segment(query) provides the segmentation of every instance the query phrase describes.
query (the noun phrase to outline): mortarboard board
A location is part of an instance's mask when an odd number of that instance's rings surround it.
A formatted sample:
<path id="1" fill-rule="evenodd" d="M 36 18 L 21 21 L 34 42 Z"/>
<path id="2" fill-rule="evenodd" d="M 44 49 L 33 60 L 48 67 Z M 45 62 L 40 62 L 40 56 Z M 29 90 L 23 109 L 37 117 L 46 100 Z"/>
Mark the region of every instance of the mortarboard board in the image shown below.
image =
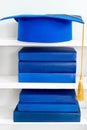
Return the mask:
<path id="1" fill-rule="evenodd" d="M 0 19 L 0 20 L 4 20 L 14 18 L 18 23 L 18 40 L 28 42 L 45 42 L 49 43 L 54 42 L 62 42 L 72 40 L 72 22 L 76 22 L 81 23 L 83 24 L 82 35 L 82 47 L 81 58 L 80 79 L 78 87 L 78 90 L 77 99 L 81 101 L 84 100 L 84 92 L 82 80 L 82 67 L 83 61 L 84 45 L 84 22 L 81 17 L 82 16 L 75 15 L 59 14 L 52 14 L 48 15 L 19 15 L 7 17 Z"/>

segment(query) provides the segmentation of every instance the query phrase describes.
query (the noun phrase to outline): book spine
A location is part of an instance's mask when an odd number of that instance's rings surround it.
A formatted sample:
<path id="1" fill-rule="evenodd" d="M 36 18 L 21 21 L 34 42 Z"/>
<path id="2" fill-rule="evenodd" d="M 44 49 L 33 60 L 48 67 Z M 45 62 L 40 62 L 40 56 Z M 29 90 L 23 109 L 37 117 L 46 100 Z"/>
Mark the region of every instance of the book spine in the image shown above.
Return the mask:
<path id="1" fill-rule="evenodd" d="M 75 61 L 76 61 L 76 53 L 68 52 L 69 53 L 64 52 L 66 53 L 62 52 L 63 53 L 59 52 L 61 53 L 51 53 L 53 52 L 49 53 L 51 52 L 47 53 L 42 53 L 44 52 L 39 53 L 31 52 L 33 53 L 28 52 L 30 53 L 26 52 L 26 53 L 21 52 L 20 54 L 20 51 L 18 55 L 20 56 L 18 56 L 20 61 L 72 61 L 70 62 Z"/>
<path id="2" fill-rule="evenodd" d="M 19 67 L 19 72 L 22 73 L 75 73 L 76 71 L 76 62 L 19 62 L 18 69 Z"/>
<path id="3" fill-rule="evenodd" d="M 24 94 L 20 94 L 20 102 L 23 103 L 71 103 L 69 104 L 74 103 L 76 103 L 75 94 L 74 96 L 70 95 L 68 96 L 67 94 L 66 96 L 60 95 L 36 95 L 26 94 L 28 95 Z"/>
<path id="4" fill-rule="evenodd" d="M 36 104 L 38 103 L 34 104 L 33 103 L 31 104 L 32 103 L 28 104 L 30 103 L 27 104 L 23 103 L 25 104 L 19 103 L 18 106 L 18 111 L 40 111 L 38 112 L 42 111 L 55 112 L 78 112 L 78 104 Z"/>
<path id="5" fill-rule="evenodd" d="M 53 83 L 75 83 L 76 74 L 74 73 L 20 73 L 19 72 L 18 77 L 19 82 L 38 82 Z"/>
<path id="6" fill-rule="evenodd" d="M 80 110 L 77 112 L 69 112 L 71 113 L 67 112 L 68 113 L 62 112 L 24 112 L 18 111 L 17 107 L 14 111 L 13 116 L 14 123 L 15 122 L 80 122 L 81 116 Z"/>

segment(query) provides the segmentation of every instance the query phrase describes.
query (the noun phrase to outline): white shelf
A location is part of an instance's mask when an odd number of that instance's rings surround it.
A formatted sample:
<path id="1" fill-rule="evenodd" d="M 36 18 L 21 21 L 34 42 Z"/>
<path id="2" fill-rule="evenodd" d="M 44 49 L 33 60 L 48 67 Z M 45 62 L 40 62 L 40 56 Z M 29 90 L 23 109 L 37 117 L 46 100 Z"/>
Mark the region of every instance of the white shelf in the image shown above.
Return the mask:
<path id="1" fill-rule="evenodd" d="M 4 88 L 2 89 L 7 88 L 12 89 L 12 88 L 16 89 L 20 88 L 19 89 L 25 88 L 29 88 L 36 89 L 34 88 L 38 89 L 36 88 L 42 89 L 43 87 L 43 89 L 47 88 L 49 89 L 53 89 L 62 88 L 60 89 L 64 88 L 62 89 L 66 88 L 64 89 L 68 88 L 66 89 L 70 88 L 68 89 L 77 88 L 78 84 L 79 77 L 76 78 L 76 83 L 19 83 L 18 81 L 18 77 L 16 76 L 0 76 L 0 88 Z M 84 84 L 84 88 L 87 89 L 87 77 L 83 77 Z"/>
<path id="2" fill-rule="evenodd" d="M 5 46 L 9 47 L 10 46 L 17 46 L 24 47 L 22 46 L 28 47 L 32 47 L 30 46 L 36 47 L 40 47 L 38 46 L 44 47 L 51 46 L 49 47 L 62 46 L 66 46 L 73 47 L 71 46 L 76 47 L 82 46 L 80 45 L 82 44 L 81 41 L 72 40 L 67 42 L 64 42 L 60 43 L 62 42 L 56 43 L 37 43 L 27 42 L 23 42 L 13 39 L 3 39 L 5 40 L 1 39 L 0 40 L 0 46 Z M 86 41 L 85 46 L 87 46 L 87 42 Z"/>

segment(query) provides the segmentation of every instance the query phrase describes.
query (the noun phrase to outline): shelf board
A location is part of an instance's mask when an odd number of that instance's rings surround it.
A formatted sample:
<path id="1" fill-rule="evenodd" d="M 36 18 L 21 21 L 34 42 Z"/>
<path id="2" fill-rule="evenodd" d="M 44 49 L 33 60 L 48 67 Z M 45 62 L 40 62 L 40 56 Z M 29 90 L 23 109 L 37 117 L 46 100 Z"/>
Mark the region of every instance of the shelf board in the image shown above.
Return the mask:
<path id="1" fill-rule="evenodd" d="M 0 118 L 0 125 L 4 125 L 8 124 L 6 125 L 11 124 L 9 125 L 13 124 L 11 125 L 20 124 L 26 124 L 33 125 L 37 124 L 44 125 L 49 125 L 56 124 L 54 125 L 59 124 L 87 124 L 87 115 L 86 117 L 87 113 L 87 109 L 81 109 L 81 121 L 79 122 L 36 122 L 38 123 L 34 122 L 21 122 L 23 123 L 19 122 L 13 122 L 13 110 L 8 110 L 8 113 L 7 114 L 11 116 L 9 117 L 8 118 L 3 115 L 5 117 Z M 3 109 L 3 114 L 6 113 Z M 0 114 L 1 115 L 2 115 L 1 111 Z"/>
<path id="2" fill-rule="evenodd" d="M 81 44 L 81 41 L 73 40 L 65 42 L 53 43 L 39 43 L 27 42 L 23 42 L 13 39 L 3 39 L 5 40 L 1 39 L 0 40 L 0 46 L 8 46 L 6 47 L 11 46 L 16 46 L 25 47 L 23 46 L 28 47 L 32 47 L 30 46 L 34 47 L 38 47 L 39 46 L 44 47 L 51 46 L 49 47 L 58 46 L 66 46 L 73 47 L 77 47 L 81 46 L 82 42 Z M 87 46 L 87 42 L 86 41 L 85 46 Z"/>
<path id="3" fill-rule="evenodd" d="M 29 88 L 36 89 L 34 88 L 38 89 L 36 88 L 42 89 L 46 89 L 44 88 L 49 89 L 59 89 L 57 88 L 65 89 L 63 88 L 67 89 L 65 88 L 69 89 L 67 88 L 72 89 L 72 88 L 76 89 L 78 85 L 78 81 L 79 77 L 76 78 L 76 83 L 19 83 L 18 81 L 18 77 L 16 76 L 0 76 L 0 88 L 5 89 L 3 88 L 8 89 L 6 88 L 12 89 L 16 89 Z M 86 90 L 87 88 L 87 77 L 83 77 L 84 82 L 84 86 Z"/>

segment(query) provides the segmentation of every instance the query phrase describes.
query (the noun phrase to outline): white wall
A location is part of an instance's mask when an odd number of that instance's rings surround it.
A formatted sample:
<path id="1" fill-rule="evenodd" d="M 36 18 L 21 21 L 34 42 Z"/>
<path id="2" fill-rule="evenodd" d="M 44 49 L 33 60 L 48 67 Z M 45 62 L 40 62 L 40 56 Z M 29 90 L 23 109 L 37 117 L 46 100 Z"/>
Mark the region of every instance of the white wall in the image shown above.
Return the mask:
<path id="1" fill-rule="evenodd" d="M 72 13 L 77 14 L 84 15 L 85 12 L 86 14 L 86 0 L 18 0 L 20 1 L 16 0 L 0 0 L 1 2 L 0 7 L 1 13 L 0 11 L 1 16 L 11 15 L 21 13 L 48 13 L 46 14 L 51 13 L 67 13 L 74 14 Z"/>

